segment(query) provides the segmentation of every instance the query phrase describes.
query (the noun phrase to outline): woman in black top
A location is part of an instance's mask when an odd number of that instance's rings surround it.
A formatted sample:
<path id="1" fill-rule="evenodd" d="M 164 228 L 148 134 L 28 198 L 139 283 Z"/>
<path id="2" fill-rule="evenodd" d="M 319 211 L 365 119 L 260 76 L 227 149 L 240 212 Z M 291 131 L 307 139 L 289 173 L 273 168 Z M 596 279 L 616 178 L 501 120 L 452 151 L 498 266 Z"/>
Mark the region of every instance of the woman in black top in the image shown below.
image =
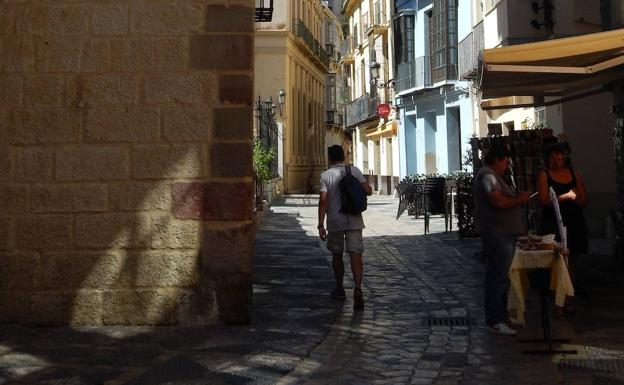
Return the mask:
<path id="1" fill-rule="evenodd" d="M 556 239 L 560 240 L 559 230 L 554 209 L 549 194 L 549 188 L 552 187 L 557 196 L 563 223 L 567 230 L 567 243 L 570 254 L 568 258 L 570 277 L 574 282 L 574 275 L 575 255 L 588 253 L 588 240 L 587 229 L 582 209 L 587 206 L 587 197 L 584 183 L 580 174 L 567 165 L 564 148 L 559 144 L 554 144 L 547 148 L 545 156 L 548 167 L 538 175 L 537 184 L 540 202 L 543 206 L 542 213 L 542 220 L 539 232 L 543 234 L 556 234 Z M 575 309 L 571 296 L 566 301 L 566 311 L 574 313 Z M 562 309 L 558 309 L 557 315 L 561 315 Z"/>

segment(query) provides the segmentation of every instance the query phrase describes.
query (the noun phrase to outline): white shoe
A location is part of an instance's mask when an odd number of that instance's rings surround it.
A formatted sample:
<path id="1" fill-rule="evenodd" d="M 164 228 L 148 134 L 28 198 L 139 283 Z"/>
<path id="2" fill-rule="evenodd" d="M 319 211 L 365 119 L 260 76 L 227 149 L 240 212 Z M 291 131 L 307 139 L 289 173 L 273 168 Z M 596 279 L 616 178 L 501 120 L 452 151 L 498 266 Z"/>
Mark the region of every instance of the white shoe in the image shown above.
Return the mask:
<path id="1" fill-rule="evenodd" d="M 492 326 L 487 326 L 488 329 L 491 333 L 501 335 L 506 335 L 513 336 L 517 335 L 517 331 L 509 327 L 503 322 L 502 322 Z"/>

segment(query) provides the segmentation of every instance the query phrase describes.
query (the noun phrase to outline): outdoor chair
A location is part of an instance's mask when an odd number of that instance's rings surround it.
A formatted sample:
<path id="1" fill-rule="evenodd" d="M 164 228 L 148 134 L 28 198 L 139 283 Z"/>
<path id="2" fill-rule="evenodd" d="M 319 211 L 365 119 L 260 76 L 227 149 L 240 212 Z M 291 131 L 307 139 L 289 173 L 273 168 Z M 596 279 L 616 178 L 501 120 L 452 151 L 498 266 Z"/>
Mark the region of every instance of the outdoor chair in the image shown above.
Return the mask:
<path id="1" fill-rule="evenodd" d="M 399 199 L 399 203 L 397 212 L 396 217 L 397 220 L 407 209 L 408 201 L 407 201 L 405 192 L 406 184 L 404 181 L 401 181 L 397 184 L 396 189 Z"/>
<path id="2" fill-rule="evenodd" d="M 442 177 L 426 177 L 420 196 L 420 204 L 422 208 L 422 212 L 424 217 L 424 230 L 425 234 L 429 233 L 429 227 L 430 217 L 433 215 L 440 215 L 444 217 L 445 221 L 445 231 L 448 231 L 449 209 L 447 202 L 447 194 L 446 179 Z"/>
<path id="3" fill-rule="evenodd" d="M 410 187 L 412 198 L 413 215 L 417 219 L 425 215 L 423 195 L 424 193 L 425 183 L 423 180 L 419 180 L 412 183 Z"/>
<path id="4" fill-rule="evenodd" d="M 448 217 L 448 227 L 447 231 L 452 231 L 453 227 L 453 222 L 455 214 L 455 203 L 457 192 L 457 188 L 456 181 L 451 179 L 446 179 L 446 210 Z"/>

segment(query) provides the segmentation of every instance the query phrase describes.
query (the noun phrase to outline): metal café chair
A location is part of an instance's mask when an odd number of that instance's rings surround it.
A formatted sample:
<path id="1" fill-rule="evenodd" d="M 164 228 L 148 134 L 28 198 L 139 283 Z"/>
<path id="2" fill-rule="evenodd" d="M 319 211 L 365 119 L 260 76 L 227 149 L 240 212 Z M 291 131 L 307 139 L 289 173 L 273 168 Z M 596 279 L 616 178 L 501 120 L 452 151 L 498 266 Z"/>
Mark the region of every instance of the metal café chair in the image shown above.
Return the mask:
<path id="1" fill-rule="evenodd" d="M 424 218 L 424 230 L 425 234 L 429 233 L 429 224 L 431 215 L 442 215 L 445 220 L 445 231 L 448 231 L 449 214 L 447 200 L 447 192 L 446 179 L 443 177 L 427 177 L 424 182 L 424 186 L 422 190 L 420 201 Z"/>

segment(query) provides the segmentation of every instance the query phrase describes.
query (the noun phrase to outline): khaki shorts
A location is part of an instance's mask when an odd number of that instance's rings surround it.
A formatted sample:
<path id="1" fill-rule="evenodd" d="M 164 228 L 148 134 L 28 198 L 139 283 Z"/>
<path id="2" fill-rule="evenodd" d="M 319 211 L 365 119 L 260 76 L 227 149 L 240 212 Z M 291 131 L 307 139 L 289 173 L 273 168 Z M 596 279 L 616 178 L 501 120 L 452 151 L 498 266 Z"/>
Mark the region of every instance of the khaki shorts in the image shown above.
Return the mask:
<path id="1" fill-rule="evenodd" d="M 346 244 L 346 251 L 349 253 L 355 253 L 359 254 L 363 253 L 363 245 L 362 230 L 347 230 L 343 231 L 338 231 L 328 232 L 327 237 L 327 249 L 334 254 L 343 254 L 345 242 Z"/>

